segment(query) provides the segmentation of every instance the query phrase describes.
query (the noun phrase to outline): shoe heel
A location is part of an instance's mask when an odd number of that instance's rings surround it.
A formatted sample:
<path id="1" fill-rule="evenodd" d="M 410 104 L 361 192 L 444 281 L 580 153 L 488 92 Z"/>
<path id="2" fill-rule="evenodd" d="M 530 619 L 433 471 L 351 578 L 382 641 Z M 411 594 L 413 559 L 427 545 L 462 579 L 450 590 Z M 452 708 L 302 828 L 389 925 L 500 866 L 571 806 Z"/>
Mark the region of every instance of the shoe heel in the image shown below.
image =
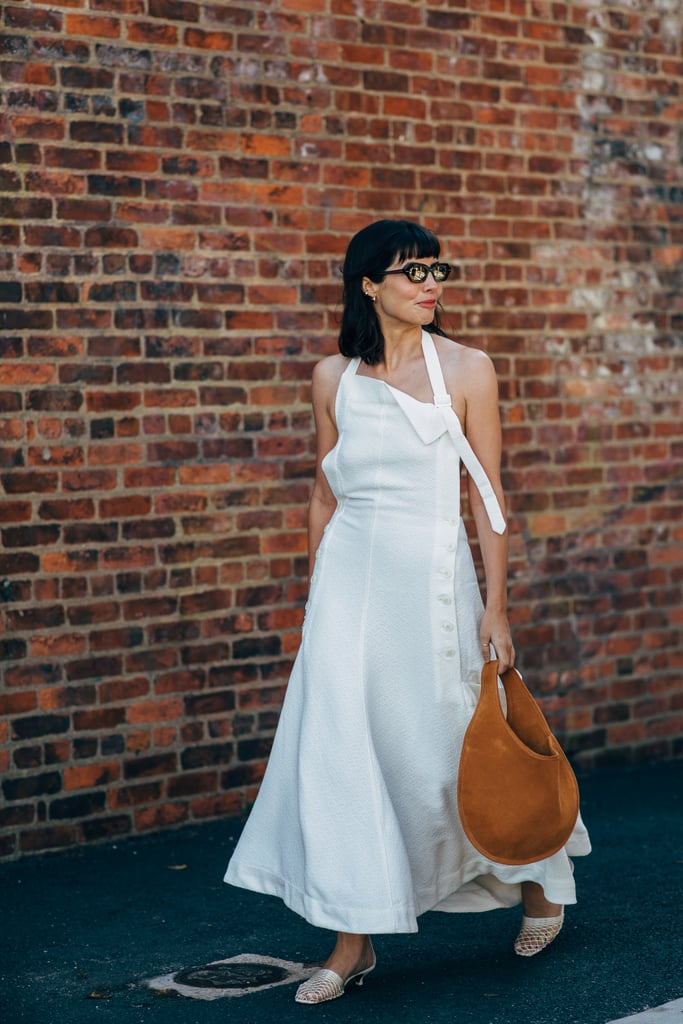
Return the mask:
<path id="1" fill-rule="evenodd" d="M 354 981 L 357 987 L 361 987 L 363 984 L 367 975 L 375 968 L 376 962 L 369 967 L 364 970 L 350 980 Z"/>

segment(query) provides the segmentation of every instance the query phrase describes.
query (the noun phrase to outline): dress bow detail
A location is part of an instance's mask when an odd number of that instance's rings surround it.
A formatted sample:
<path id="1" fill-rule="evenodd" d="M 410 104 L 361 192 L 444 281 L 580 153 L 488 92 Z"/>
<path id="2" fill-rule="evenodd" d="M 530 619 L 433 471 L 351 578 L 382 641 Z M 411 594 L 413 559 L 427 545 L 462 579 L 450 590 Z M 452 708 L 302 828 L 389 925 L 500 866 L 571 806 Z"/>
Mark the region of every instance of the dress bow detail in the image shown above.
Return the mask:
<path id="1" fill-rule="evenodd" d="M 436 405 L 420 401 L 405 392 L 386 384 L 396 402 L 404 413 L 423 443 L 431 444 L 447 431 L 448 427 L 439 409 Z"/>

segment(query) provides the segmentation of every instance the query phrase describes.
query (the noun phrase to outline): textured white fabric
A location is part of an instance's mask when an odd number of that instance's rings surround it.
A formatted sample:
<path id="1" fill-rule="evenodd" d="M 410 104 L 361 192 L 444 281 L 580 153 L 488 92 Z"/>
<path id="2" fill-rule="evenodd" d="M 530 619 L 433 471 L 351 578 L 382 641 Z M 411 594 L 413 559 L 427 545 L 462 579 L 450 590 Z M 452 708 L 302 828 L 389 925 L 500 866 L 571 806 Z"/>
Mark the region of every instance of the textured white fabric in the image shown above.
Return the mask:
<path id="1" fill-rule="evenodd" d="M 478 632 L 482 606 L 470 550 L 460 516 L 460 457 L 437 405 L 423 403 L 379 380 L 358 374 L 359 359 L 353 359 L 341 379 L 335 403 L 339 440 L 322 465 L 339 503 L 319 545 L 302 634 L 266 774 L 225 877 L 226 882 L 277 896 L 315 926 L 364 934 L 417 931 L 417 917 L 428 910 L 477 911 L 518 904 L 523 879 L 541 883 L 549 900 L 562 904 L 576 902 L 569 854 L 582 855 L 591 848 L 581 819 L 567 847 L 547 860 L 517 868 L 488 862 L 466 839 L 457 814 L 456 779 L 462 739 L 477 699 L 482 661 Z"/>

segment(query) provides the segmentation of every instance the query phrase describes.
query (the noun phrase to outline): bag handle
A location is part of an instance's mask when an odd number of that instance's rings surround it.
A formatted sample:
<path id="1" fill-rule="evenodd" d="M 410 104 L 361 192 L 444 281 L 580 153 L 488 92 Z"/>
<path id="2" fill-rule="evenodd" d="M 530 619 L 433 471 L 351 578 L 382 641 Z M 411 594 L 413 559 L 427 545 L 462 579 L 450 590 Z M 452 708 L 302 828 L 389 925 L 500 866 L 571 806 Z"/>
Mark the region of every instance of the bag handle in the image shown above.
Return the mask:
<path id="1" fill-rule="evenodd" d="M 497 679 L 499 663 L 497 659 L 492 659 L 482 668 L 481 685 L 482 689 L 481 698 L 488 705 L 492 706 L 494 701 L 500 715 L 515 734 L 529 749 L 542 756 L 555 755 L 555 750 L 551 740 L 552 734 L 540 707 L 527 687 L 520 672 L 513 665 L 500 675 L 506 697 L 507 713 L 504 714 L 500 703 Z"/>

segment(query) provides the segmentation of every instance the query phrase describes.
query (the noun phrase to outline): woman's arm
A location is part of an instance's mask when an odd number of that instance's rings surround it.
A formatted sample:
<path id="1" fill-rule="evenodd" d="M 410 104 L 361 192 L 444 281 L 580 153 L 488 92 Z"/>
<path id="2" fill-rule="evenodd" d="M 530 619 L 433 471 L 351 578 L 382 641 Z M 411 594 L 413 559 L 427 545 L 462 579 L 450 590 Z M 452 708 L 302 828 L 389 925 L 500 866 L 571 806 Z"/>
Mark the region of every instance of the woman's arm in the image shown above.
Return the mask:
<path id="1" fill-rule="evenodd" d="M 482 646 L 492 643 L 500 663 L 501 673 L 514 664 L 515 655 L 507 615 L 507 587 L 508 531 L 499 536 L 492 529 L 482 499 L 474 482 L 468 477 L 468 491 L 470 506 L 475 521 L 484 568 L 486 585 L 486 605 L 480 628 L 480 639 Z M 488 355 L 470 349 L 467 354 L 465 433 L 490 481 L 505 516 L 505 504 L 500 471 L 502 442 L 497 382 L 493 365 Z M 488 649 L 482 651 L 488 661 Z"/>
<path id="2" fill-rule="evenodd" d="M 339 355 L 323 359 L 314 369 L 312 381 L 312 400 L 316 434 L 316 472 L 309 505 L 308 522 L 309 578 L 312 574 L 315 558 L 324 530 L 336 507 L 336 499 L 322 470 L 322 461 L 327 454 L 336 444 L 338 433 L 334 415 L 334 406 L 339 379 L 344 369 L 346 361 Z"/>

